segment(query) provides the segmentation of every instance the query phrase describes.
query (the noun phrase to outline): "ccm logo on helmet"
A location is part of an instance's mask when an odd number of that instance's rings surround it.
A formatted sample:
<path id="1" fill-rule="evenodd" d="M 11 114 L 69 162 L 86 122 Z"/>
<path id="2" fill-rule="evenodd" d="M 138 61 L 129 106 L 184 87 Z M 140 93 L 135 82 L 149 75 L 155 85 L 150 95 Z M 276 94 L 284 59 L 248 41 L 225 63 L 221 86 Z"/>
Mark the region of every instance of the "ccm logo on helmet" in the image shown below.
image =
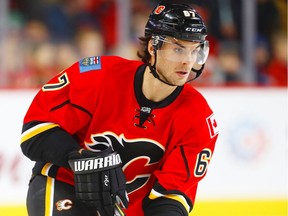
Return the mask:
<path id="1" fill-rule="evenodd" d="M 202 29 L 196 28 L 188 27 L 184 30 L 191 32 L 201 33 Z"/>

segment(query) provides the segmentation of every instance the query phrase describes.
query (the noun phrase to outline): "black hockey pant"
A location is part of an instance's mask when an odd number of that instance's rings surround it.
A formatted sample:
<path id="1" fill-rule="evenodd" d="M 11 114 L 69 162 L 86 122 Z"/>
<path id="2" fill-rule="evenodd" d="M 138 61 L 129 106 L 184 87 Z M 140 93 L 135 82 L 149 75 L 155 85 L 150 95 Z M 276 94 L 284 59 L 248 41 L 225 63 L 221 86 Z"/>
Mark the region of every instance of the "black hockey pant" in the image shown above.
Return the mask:
<path id="1" fill-rule="evenodd" d="M 28 216 L 97 216 L 96 210 L 87 207 L 77 200 L 75 196 L 74 187 L 71 185 L 55 180 L 54 178 L 37 175 L 32 177 L 29 186 L 26 203 L 27 204 Z"/>

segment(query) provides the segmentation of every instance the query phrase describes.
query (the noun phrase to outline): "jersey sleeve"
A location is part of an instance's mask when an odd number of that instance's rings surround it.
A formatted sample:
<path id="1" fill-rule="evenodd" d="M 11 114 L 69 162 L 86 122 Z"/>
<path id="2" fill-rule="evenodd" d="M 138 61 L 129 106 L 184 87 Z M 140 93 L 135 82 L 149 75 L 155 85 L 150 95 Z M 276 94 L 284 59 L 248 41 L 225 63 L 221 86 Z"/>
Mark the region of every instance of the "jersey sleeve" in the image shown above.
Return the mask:
<path id="1" fill-rule="evenodd" d="M 176 132 L 179 136 L 173 137 L 171 141 L 176 143 L 175 147 L 170 151 L 164 161 L 161 169 L 156 171 L 155 174 L 157 181 L 144 203 L 148 212 L 152 209 L 157 211 L 164 206 L 169 206 L 173 205 L 179 212 L 183 212 L 178 215 L 188 215 L 192 210 L 195 199 L 198 183 L 206 174 L 207 169 L 213 154 L 216 140 L 218 136 L 217 125 L 213 114 L 209 113 L 206 118 L 200 119 L 197 123 L 197 128 L 193 127 L 179 127 Z M 169 213 L 167 211 L 167 215 L 174 215 Z M 164 207 L 163 209 L 164 213 L 166 211 Z M 149 215 L 153 215 L 150 211 Z"/>
<path id="2" fill-rule="evenodd" d="M 80 103 L 78 98 L 75 97 L 81 97 L 81 90 L 76 94 L 75 90 L 77 86 L 73 87 L 73 82 L 74 73 L 76 73 L 72 70 L 78 67 L 75 65 L 70 68 L 66 70 L 59 74 L 42 87 L 42 88 L 37 94 L 31 104 L 28 110 L 24 119 L 24 124 L 31 121 L 52 122 L 57 124 L 66 131 L 73 135 L 77 131 L 87 123 L 91 117 L 91 113 Z"/>
<path id="3" fill-rule="evenodd" d="M 70 151 L 80 149 L 80 144 L 78 142 L 85 132 L 92 117 L 93 107 L 91 101 L 95 101 L 94 95 L 96 95 L 90 81 L 95 79 L 95 73 L 99 72 L 88 62 L 85 67 L 81 65 L 85 59 L 83 59 L 57 75 L 41 88 L 33 100 L 24 118 L 21 140 L 21 148 L 24 154 L 32 160 L 36 161 L 49 162 L 61 166 L 68 167 L 67 159 L 66 157 Z"/>

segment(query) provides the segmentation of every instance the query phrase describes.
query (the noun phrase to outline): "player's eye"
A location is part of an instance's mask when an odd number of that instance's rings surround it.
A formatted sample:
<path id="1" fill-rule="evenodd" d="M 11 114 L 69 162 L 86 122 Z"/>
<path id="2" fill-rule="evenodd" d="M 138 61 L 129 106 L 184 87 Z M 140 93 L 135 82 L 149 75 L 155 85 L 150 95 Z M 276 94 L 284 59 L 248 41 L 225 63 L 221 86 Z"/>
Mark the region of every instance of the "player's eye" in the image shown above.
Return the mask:
<path id="1" fill-rule="evenodd" d="M 175 47 L 177 48 L 174 48 L 174 51 L 177 53 L 181 54 L 185 52 L 183 48 L 179 47 Z"/>

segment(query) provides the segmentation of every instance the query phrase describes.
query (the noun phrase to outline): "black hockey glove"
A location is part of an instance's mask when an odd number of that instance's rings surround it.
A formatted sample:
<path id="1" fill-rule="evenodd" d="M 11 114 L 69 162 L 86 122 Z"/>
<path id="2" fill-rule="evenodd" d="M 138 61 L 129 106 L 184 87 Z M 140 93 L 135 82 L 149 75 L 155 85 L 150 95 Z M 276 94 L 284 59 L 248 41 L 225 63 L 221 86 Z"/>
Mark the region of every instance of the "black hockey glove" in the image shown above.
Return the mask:
<path id="1" fill-rule="evenodd" d="M 111 146 L 101 152 L 95 152 L 87 150 L 74 151 L 69 154 L 69 164 L 74 173 L 74 177 L 76 197 L 88 206 L 96 208 L 99 214 L 103 216 L 125 215 L 118 204 L 119 204 L 124 208 L 128 208 L 128 198 L 126 190 L 126 179 L 121 167 L 121 160 L 120 156 L 117 152 L 113 152 Z"/>

